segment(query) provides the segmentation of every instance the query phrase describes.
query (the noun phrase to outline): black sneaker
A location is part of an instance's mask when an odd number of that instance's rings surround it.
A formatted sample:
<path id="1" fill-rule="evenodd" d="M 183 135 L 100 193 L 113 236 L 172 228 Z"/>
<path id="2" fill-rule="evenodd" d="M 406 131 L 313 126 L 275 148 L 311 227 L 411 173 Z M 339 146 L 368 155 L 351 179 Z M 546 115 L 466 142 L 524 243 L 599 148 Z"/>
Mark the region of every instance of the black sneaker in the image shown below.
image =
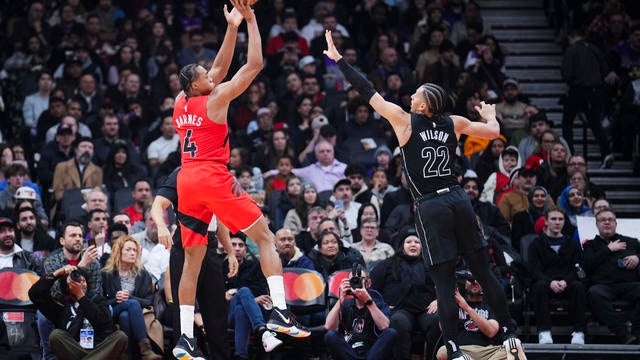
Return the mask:
<path id="1" fill-rule="evenodd" d="M 176 345 L 173 349 L 172 353 L 175 358 L 179 360 L 207 360 L 202 353 L 198 348 L 195 339 L 191 338 L 184 334 L 182 334 L 179 339 Z"/>
<path id="2" fill-rule="evenodd" d="M 310 331 L 305 327 L 297 322 L 295 316 L 289 309 L 280 309 L 274 307 L 269 320 L 266 325 L 269 330 L 296 338 L 302 338 L 310 336 Z"/>

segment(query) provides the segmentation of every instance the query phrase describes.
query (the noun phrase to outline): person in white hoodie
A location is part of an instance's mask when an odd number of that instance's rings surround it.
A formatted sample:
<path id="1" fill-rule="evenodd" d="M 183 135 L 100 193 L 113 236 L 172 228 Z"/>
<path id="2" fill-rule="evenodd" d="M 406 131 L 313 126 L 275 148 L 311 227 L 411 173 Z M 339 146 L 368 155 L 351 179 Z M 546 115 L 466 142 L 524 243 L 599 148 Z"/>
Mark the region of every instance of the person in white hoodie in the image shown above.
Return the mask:
<path id="1" fill-rule="evenodd" d="M 480 197 L 480 201 L 489 202 L 495 205 L 497 202 L 497 197 L 509 187 L 510 174 L 513 169 L 518 168 L 522 166 L 522 160 L 516 146 L 510 145 L 500 155 L 498 163 L 499 171 L 492 173 L 484 184 L 482 193 Z"/>

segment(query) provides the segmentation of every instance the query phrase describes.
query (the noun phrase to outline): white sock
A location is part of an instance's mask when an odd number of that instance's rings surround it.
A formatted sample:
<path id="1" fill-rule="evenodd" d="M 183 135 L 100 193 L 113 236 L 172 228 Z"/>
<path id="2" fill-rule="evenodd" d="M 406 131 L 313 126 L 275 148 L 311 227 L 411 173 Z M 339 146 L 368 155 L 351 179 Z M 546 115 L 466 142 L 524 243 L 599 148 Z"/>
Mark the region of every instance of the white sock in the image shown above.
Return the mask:
<path id="1" fill-rule="evenodd" d="M 269 287 L 270 293 L 271 298 L 273 302 L 273 306 L 283 310 L 287 308 L 285 297 L 285 293 L 283 279 L 283 275 L 272 275 L 267 278 L 267 282 Z"/>
<path id="2" fill-rule="evenodd" d="M 180 313 L 180 321 L 181 333 L 186 335 L 191 338 L 195 337 L 193 333 L 194 321 L 194 314 L 195 306 L 191 305 L 179 305 Z"/>

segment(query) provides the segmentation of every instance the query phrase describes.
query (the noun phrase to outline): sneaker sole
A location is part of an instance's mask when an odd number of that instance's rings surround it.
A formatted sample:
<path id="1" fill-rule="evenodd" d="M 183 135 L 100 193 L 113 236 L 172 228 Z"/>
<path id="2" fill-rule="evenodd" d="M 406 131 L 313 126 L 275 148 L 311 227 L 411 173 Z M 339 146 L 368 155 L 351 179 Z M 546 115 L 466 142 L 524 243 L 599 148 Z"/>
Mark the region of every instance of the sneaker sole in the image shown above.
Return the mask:
<path id="1" fill-rule="evenodd" d="M 521 341 L 516 338 L 510 338 L 504 342 L 505 349 L 507 354 L 507 360 L 527 360 L 526 356 L 522 347 Z"/>
<path id="2" fill-rule="evenodd" d="M 174 348 L 172 351 L 173 356 L 178 360 L 207 360 L 206 358 L 202 357 L 194 357 L 189 354 L 185 349 L 179 348 Z"/>
<path id="3" fill-rule="evenodd" d="M 302 338 L 309 337 L 311 333 L 307 330 L 302 330 L 294 326 L 292 327 L 285 327 L 275 324 L 271 324 L 267 323 L 266 327 L 270 330 L 296 338 Z"/>
<path id="4" fill-rule="evenodd" d="M 263 347 L 264 351 L 268 353 L 276 349 L 282 345 L 283 343 L 284 342 L 277 340 L 280 342 L 274 345 L 276 346 L 268 347 L 263 341 Z"/>

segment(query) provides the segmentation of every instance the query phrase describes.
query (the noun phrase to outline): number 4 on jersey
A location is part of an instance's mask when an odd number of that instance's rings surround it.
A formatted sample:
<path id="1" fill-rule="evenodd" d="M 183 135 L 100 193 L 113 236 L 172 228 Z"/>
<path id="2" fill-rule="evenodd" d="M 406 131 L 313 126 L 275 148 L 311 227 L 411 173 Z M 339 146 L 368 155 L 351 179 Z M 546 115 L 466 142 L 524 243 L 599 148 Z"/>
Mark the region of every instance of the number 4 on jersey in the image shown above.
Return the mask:
<path id="1" fill-rule="evenodd" d="M 195 142 L 191 141 L 192 129 L 188 129 L 186 133 L 185 137 L 183 141 L 183 152 L 186 153 L 190 153 L 190 158 L 194 158 L 198 149 Z"/>

